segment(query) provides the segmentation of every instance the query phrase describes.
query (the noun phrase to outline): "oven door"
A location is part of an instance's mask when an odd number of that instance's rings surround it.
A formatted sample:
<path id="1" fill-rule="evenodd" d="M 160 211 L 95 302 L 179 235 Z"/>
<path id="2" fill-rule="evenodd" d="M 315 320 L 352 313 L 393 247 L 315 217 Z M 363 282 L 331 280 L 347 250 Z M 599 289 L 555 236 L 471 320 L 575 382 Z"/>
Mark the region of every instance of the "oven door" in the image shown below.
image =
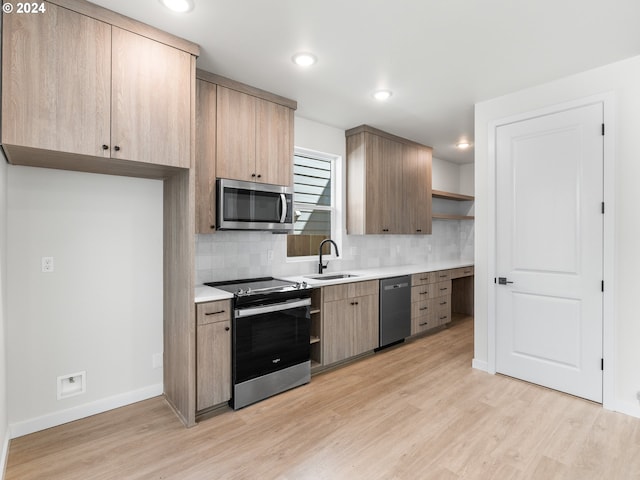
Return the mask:
<path id="1" fill-rule="evenodd" d="M 217 186 L 218 195 L 217 226 L 218 230 L 255 230 L 290 231 L 293 227 L 293 216 L 292 207 L 293 195 L 290 187 L 224 179 L 217 179 Z"/>
<path id="2" fill-rule="evenodd" d="M 235 309 L 233 335 L 234 341 L 233 370 L 234 384 L 238 384 L 252 379 L 308 361 L 310 357 L 310 298 L 304 298 L 273 304 Z"/>

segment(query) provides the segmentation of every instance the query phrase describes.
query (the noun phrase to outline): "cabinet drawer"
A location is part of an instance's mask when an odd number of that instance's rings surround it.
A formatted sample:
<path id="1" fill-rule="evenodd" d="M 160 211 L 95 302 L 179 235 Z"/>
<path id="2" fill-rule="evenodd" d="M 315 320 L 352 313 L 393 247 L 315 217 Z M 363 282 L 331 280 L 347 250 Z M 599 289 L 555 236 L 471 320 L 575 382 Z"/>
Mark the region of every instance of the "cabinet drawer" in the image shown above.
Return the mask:
<path id="1" fill-rule="evenodd" d="M 469 266 L 467 267 L 463 267 L 455 269 L 451 275 L 451 279 L 462 278 L 462 277 L 473 276 L 474 274 L 474 268 L 473 266 Z"/>
<path id="2" fill-rule="evenodd" d="M 412 303 L 422 301 L 431 298 L 435 297 L 436 288 L 435 288 L 437 284 L 428 284 L 426 285 L 421 285 L 412 287 L 411 295 Z"/>
<path id="3" fill-rule="evenodd" d="M 432 300 L 433 304 L 432 308 L 437 314 L 448 313 L 451 311 L 451 295 L 445 295 Z"/>
<path id="4" fill-rule="evenodd" d="M 435 282 L 441 282 L 446 280 L 450 280 L 452 278 L 451 275 L 455 270 L 456 269 L 451 269 L 449 270 L 443 270 L 435 272 L 434 272 L 436 276 Z"/>
<path id="5" fill-rule="evenodd" d="M 437 282 L 436 281 L 436 272 L 427 272 L 423 273 L 413 274 L 411 277 L 412 286 L 423 285 Z"/>
<path id="6" fill-rule="evenodd" d="M 427 315 L 431 313 L 433 309 L 432 305 L 431 300 L 426 299 L 421 301 L 412 303 L 411 308 L 411 317 L 414 318 Z"/>
<path id="7" fill-rule="evenodd" d="M 449 313 L 437 313 L 434 317 L 434 326 L 438 326 L 446 324 L 451 322 L 451 314 Z"/>
<path id="8" fill-rule="evenodd" d="M 451 293 L 451 280 L 447 280 L 445 281 L 441 281 L 436 284 L 435 292 L 434 293 L 434 298 L 446 295 L 450 295 Z"/>
<path id="9" fill-rule="evenodd" d="M 412 335 L 420 333 L 428 330 L 433 328 L 437 326 L 434 320 L 434 315 L 432 314 L 412 318 L 412 329 L 411 331 Z"/>
<path id="10" fill-rule="evenodd" d="M 374 295 L 378 294 L 379 288 L 378 280 L 372 280 L 370 281 L 356 282 L 344 284 L 334 285 L 323 287 L 323 294 L 324 302 L 326 302 L 361 296 Z"/>
<path id="11" fill-rule="evenodd" d="M 231 317 L 231 308 L 229 300 L 220 300 L 222 301 L 217 301 L 198 304 L 196 309 L 197 319 L 197 325 L 203 325 L 223 321 L 230 321 Z"/>

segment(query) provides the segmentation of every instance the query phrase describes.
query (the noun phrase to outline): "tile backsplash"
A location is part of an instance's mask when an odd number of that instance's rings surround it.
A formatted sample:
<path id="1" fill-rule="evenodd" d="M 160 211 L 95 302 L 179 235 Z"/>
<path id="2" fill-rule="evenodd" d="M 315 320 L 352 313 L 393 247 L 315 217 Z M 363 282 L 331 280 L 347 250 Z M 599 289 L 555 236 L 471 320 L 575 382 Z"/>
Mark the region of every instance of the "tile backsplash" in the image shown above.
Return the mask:
<path id="1" fill-rule="evenodd" d="M 433 220 L 432 235 L 342 235 L 341 259 L 330 260 L 327 272 L 421 263 L 431 263 L 455 260 L 473 261 L 474 221 Z M 317 257 L 310 261 L 286 260 L 286 235 L 272 234 L 268 232 L 224 231 L 213 234 L 196 235 L 196 284 L 212 281 L 269 276 L 290 276 L 315 273 L 318 261 Z"/>

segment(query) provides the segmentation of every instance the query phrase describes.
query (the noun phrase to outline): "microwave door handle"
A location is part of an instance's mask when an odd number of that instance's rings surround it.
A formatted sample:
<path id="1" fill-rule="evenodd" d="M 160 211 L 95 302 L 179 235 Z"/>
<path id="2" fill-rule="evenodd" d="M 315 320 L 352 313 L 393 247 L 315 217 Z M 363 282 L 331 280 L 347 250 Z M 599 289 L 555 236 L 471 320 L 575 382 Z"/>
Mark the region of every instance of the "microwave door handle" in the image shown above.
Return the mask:
<path id="1" fill-rule="evenodd" d="M 286 198 L 285 194 L 281 193 L 280 196 L 282 208 L 281 210 L 282 212 L 280 220 L 280 223 L 285 223 L 286 218 L 287 214 L 287 205 Z"/>

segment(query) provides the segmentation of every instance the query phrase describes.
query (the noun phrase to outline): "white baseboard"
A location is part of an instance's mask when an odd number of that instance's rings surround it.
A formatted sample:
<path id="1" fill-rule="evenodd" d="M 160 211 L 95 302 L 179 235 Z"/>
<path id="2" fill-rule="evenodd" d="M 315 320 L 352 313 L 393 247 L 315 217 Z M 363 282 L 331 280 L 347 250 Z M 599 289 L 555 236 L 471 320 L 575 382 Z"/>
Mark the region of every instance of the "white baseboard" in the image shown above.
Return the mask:
<path id="1" fill-rule="evenodd" d="M 35 418 L 11 424 L 10 425 L 10 438 L 15 438 L 59 425 L 84 418 L 107 411 L 144 400 L 158 396 L 163 394 L 163 384 L 156 384 L 137 390 L 95 401 L 90 403 L 52 413 Z"/>
<path id="2" fill-rule="evenodd" d="M 7 427 L 2 447 L 2 451 L 0 459 L 1 464 L 0 477 L 2 479 L 6 478 L 5 477 L 7 463 L 9 446 L 10 438 L 10 429 Z"/>
<path id="3" fill-rule="evenodd" d="M 613 410 L 626 415 L 637 418 L 640 418 L 640 406 L 626 402 L 617 401 L 614 406 Z"/>
<path id="4" fill-rule="evenodd" d="M 472 361 L 472 368 L 488 372 L 488 363 L 485 361 L 478 360 L 474 358 Z"/>

